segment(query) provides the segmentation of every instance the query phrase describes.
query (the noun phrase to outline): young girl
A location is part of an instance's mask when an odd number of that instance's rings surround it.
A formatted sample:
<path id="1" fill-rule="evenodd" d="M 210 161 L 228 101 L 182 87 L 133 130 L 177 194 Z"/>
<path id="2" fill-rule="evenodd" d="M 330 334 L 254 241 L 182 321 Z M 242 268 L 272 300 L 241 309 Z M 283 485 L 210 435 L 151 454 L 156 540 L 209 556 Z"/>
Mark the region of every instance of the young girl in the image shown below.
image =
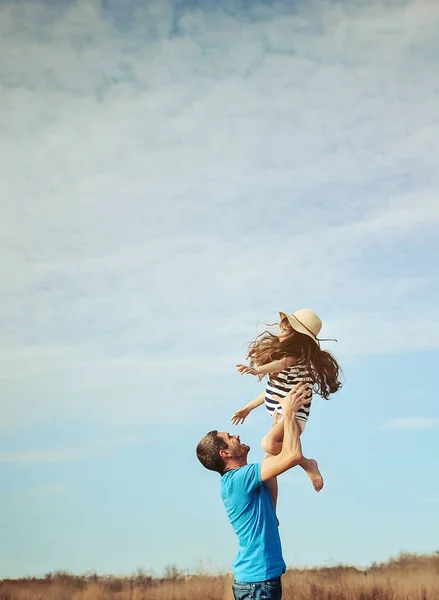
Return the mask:
<path id="1" fill-rule="evenodd" d="M 260 444 L 267 454 L 277 454 L 281 451 L 283 439 L 283 430 L 282 411 L 277 398 L 284 397 L 292 387 L 301 382 L 309 383 L 309 401 L 295 414 L 302 433 L 309 417 L 313 391 L 326 399 L 340 389 L 339 373 L 340 369 L 336 360 L 329 352 L 321 350 L 318 337 L 322 324 L 320 318 L 309 309 L 301 309 L 291 314 L 280 312 L 279 334 L 275 335 L 268 331 L 262 332 L 249 346 L 248 357 L 250 361 L 250 366 L 240 364 L 236 365 L 239 373 L 257 375 L 260 380 L 268 374 L 266 389 L 251 402 L 234 413 L 231 420 L 234 425 L 242 424 L 251 410 L 265 403 L 267 410 L 273 418 L 273 425 Z M 316 491 L 320 491 L 323 486 L 323 479 L 316 460 L 304 458 L 299 464 L 309 476 Z"/>

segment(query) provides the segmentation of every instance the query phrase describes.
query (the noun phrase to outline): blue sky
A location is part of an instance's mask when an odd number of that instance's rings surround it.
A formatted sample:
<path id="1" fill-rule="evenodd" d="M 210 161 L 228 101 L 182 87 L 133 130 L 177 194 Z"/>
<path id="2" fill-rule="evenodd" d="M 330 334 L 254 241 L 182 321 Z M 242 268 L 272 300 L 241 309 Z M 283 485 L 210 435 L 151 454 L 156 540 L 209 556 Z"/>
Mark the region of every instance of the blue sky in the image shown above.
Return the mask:
<path id="1" fill-rule="evenodd" d="M 219 477 L 202 469 L 194 457 L 195 444 L 209 429 L 231 430 L 230 415 L 262 390 L 261 385 L 234 372 L 260 321 L 273 322 L 279 310 L 291 312 L 306 305 L 319 313 L 325 323 L 321 335 L 339 339 L 330 348 L 344 367 L 344 388 L 329 403 L 317 398 L 303 441 L 305 454 L 318 458 L 327 484 L 319 495 L 299 470 L 285 475 L 280 485 L 279 515 L 286 562 L 291 565 L 350 563 L 365 565 L 402 551 L 437 551 L 439 492 L 437 477 L 439 414 L 434 377 L 439 365 L 438 250 L 439 215 L 437 158 L 439 151 L 438 8 L 434 1 L 184 2 L 126 0 L 0 1 L 1 93 L 0 98 L 1 342 L 0 526 L 0 577 L 43 574 L 54 569 L 122 574 L 141 568 L 158 572 L 171 563 L 186 568 L 230 569 L 237 545 L 219 498 Z M 270 422 L 262 407 L 239 430 L 252 447 L 250 459 L 262 460 L 259 442 Z"/>

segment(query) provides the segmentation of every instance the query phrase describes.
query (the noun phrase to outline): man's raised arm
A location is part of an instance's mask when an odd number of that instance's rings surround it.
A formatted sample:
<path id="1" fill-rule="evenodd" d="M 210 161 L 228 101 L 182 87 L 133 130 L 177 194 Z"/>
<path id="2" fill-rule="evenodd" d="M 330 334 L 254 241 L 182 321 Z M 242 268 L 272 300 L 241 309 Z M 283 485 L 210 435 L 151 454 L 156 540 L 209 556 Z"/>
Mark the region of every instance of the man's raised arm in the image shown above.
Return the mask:
<path id="1" fill-rule="evenodd" d="M 300 440 L 300 429 L 295 417 L 297 411 L 302 405 L 308 401 L 309 387 L 305 382 L 297 385 L 287 394 L 285 398 L 277 398 L 282 407 L 284 426 L 284 435 L 282 449 L 278 455 L 269 457 L 264 460 L 261 465 L 261 477 L 262 481 L 266 481 L 284 472 L 297 465 L 302 458 L 302 450 Z"/>

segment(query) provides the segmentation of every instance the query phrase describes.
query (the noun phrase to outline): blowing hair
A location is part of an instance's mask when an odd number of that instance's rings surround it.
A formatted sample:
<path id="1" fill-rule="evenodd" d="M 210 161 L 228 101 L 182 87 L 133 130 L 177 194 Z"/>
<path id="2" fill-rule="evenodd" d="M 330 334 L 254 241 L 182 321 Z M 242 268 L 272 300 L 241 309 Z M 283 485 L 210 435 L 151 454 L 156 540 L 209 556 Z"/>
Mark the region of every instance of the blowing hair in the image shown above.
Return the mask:
<path id="1" fill-rule="evenodd" d="M 228 446 L 224 439 L 218 436 L 218 430 L 214 430 L 207 433 L 199 442 L 196 449 L 196 453 L 199 460 L 204 467 L 210 470 L 223 474 L 225 466 L 223 459 L 219 454 L 220 450 L 227 449 Z"/>
<path id="2" fill-rule="evenodd" d="M 258 335 L 254 341 L 249 344 L 248 358 L 252 367 L 260 366 L 290 356 L 294 358 L 296 363 L 306 366 L 308 377 L 313 381 L 313 391 L 327 400 L 331 394 L 336 393 L 342 386 L 339 377 L 341 370 L 334 356 L 330 353 L 321 349 L 318 344 L 309 336 L 293 330 L 286 319 L 282 319 L 281 323 L 288 327 L 293 331 L 291 335 L 282 340 L 267 330 Z"/>

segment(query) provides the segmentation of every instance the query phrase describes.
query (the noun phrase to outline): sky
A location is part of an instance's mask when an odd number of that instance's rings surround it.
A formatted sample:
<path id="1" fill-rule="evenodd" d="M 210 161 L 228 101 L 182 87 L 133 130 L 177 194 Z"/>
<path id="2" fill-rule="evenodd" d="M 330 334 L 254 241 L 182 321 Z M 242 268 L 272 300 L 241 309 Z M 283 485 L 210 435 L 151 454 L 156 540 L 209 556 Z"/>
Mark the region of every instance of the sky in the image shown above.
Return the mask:
<path id="1" fill-rule="evenodd" d="M 195 444 L 210 429 L 234 432 L 231 415 L 263 390 L 263 382 L 236 374 L 234 364 L 245 361 L 247 343 L 281 312 L 310 307 L 323 319 L 322 336 L 339 340 L 322 346 L 336 355 L 343 369 L 343 389 L 327 402 L 316 396 L 302 443 L 305 455 L 317 458 L 327 483 L 319 495 L 299 468 L 281 477 L 278 513 L 285 560 L 291 566 L 348 564 L 367 565 L 405 551 L 427 553 L 439 550 L 438 399 L 433 377 L 439 368 L 438 252 L 439 248 L 439 113 L 439 7 L 435 1 L 379 0 L 223 0 L 0 0 L 0 397 L 2 417 L 0 421 L 0 578 L 40 575 L 56 570 L 125 574 L 141 569 L 157 574 L 173 563 L 183 570 L 229 570 L 238 546 L 219 496 L 220 476 L 202 468 L 195 458 Z M 260 440 L 271 424 L 264 407 L 258 408 L 237 431 L 251 447 L 249 461 L 263 460 Z"/>

